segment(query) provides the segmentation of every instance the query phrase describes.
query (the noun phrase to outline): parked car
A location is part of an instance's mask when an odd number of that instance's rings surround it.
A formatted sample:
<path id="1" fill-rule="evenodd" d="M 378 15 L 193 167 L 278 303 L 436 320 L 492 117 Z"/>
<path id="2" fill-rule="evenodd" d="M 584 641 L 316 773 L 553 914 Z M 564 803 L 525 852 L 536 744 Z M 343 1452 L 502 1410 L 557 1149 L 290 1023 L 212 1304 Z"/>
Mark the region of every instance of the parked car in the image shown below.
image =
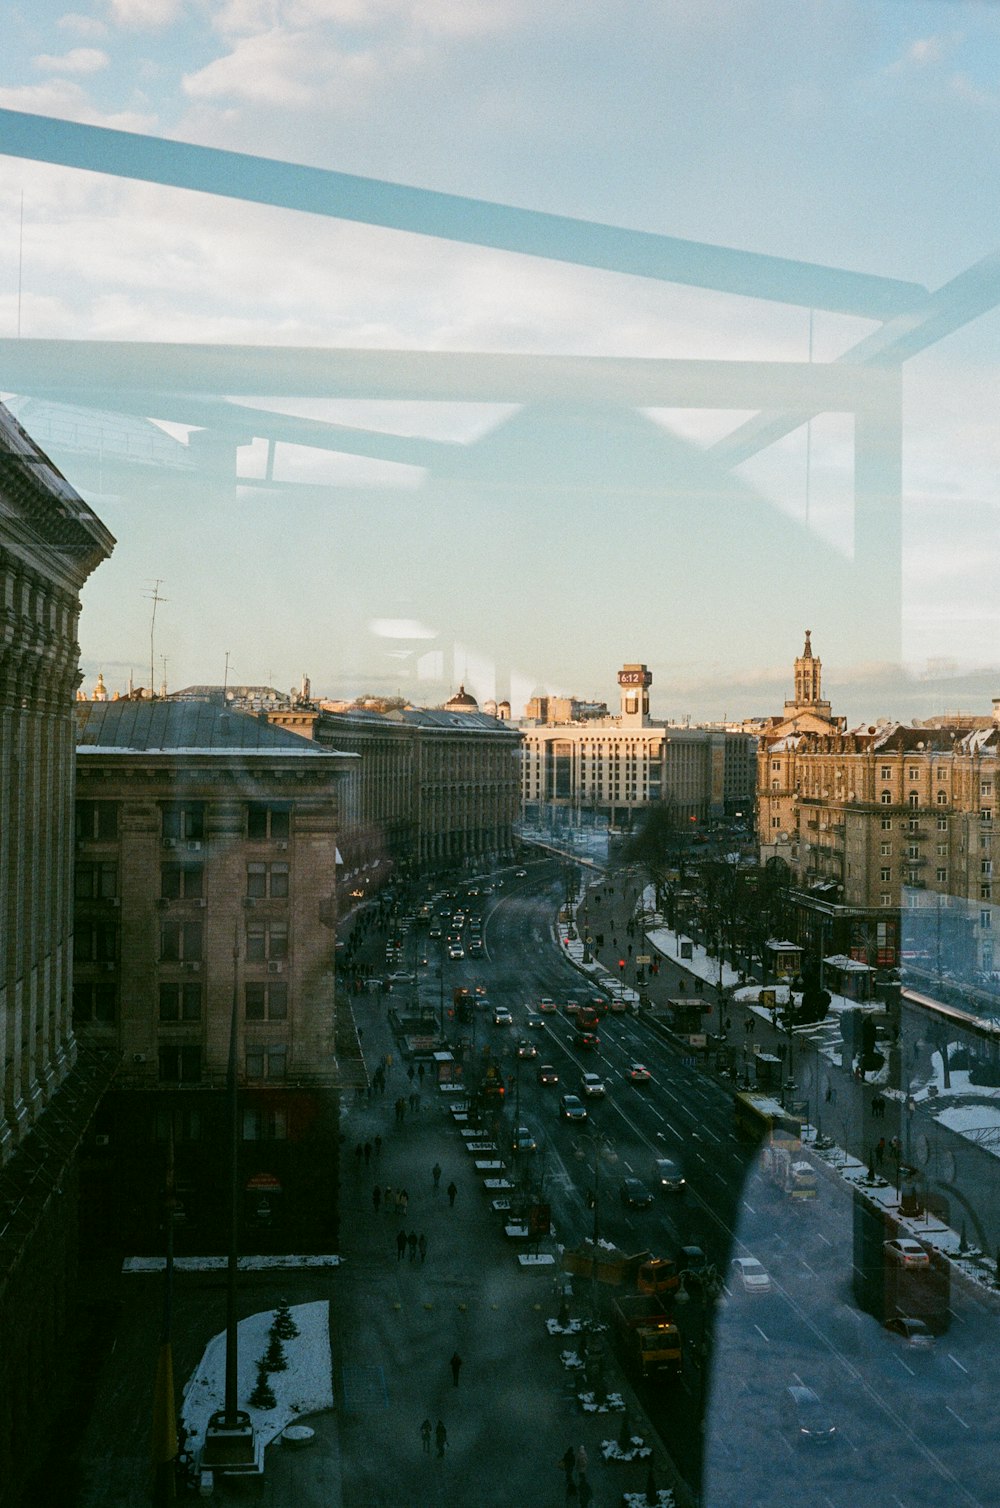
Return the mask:
<path id="1" fill-rule="evenodd" d="M 581 1077 L 581 1089 L 583 1094 L 588 1097 L 604 1097 L 606 1093 L 606 1086 L 598 1074 L 590 1072 L 584 1072 Z"/>
<path id="2" fill-rule="evenodd" d="M 930 1257 L 924 1247 L 914 1239 L 906 1237 L 899 1237 L 883 1243 L 883 1250 L 887 1260 L 905 1267 L 929 1266 Z"/>
<path id="3" fill-rule="evenodd" d="M 581 1099 L 573 1094 L 563 1094 L 560 1100 L 560 1111 L 562 1118 L 571 1121 L 583 1121 L 587 1119 L 587 1110 Z"/>
<path id="4" fill-rule="evenodd" d="M 653 1203 L 653 1196 L 639 1179 L 632 1177 L 628 1177 L 622 1180 L 620 1187 L 620 1195 L 622 1203 L 628 1208 L 643 1209 L 651 1207 Z"/>
<path id="5" fill-rule="evenodd" d="M 538 1080 L 540 1084 L 547 1085 L 556 1085 L 559 1081 L 559 1076 L 554 1066 L 550 1064 L 543 1064 L 539 1067 L 538 1074 Z"/>
<path id="6" fill-rule="evenodd" d="M 631 1062 L 628 1067 L 627 1072 L 629 1079 L 634 1083 L 645 1083 L 650 1081 L 652 1077 L 650 1070 L 643 1064 L 639 1062 Z"/>
<path id="7" fill-rule="evenodd" d="M 798 1443 L 802 1445 L 826 1446 L 836 1441 L 837 1431 L 817 1393 L 808 1386 L 797 1384 L 786 1388 L 787 1411 Z"/>
<path id="8" fill-rule="evenodd" d="M 755 1257 L 735 1257 L 731 1263 L 732 1285 L 746 1293 L 758 1295 L 770 1292 L 772 1287 L 770 1278 L 763 1266 Z"/>
<path id="9" fill-rule="evenodd" d="M 659 1158 L 654 1160 L 653 1167 L 653 1177 L 663 1191 L 675 1192 L 683 1192 L 686 1186 L 686 1180 L 681 1166 L 673 1160 L 668 1158 Z"/>

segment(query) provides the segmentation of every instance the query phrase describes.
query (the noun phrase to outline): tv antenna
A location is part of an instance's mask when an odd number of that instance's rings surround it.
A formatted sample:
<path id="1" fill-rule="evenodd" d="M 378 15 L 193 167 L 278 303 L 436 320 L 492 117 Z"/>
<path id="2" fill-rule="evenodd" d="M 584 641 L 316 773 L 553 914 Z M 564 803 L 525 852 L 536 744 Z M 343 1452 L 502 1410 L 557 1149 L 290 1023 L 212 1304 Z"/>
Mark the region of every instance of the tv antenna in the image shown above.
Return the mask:
<path id="1" fill-rule="evenodd" d="M 153 590 L 144 594 L 152 603 L 150 634 L 150 677 L 149 684 L 150 698 L 154 698 L 155 672 L 155 649 L 154 640 L 156 609 L 161 602 L 165 603 L 169 600 L 159 594 L 159 587 L 163 584 L 162 579 L 158 578 L 154 582 Z"/>

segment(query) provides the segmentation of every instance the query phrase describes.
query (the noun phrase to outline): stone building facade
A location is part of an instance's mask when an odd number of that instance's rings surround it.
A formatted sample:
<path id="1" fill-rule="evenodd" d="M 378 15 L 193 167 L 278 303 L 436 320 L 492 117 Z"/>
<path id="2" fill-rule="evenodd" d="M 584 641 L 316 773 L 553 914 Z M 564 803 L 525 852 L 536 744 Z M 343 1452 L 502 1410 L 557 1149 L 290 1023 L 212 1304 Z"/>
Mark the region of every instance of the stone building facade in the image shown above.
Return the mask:
<path id="1" fill-rule="evenodd" d="M 225 1088 L 234 1008 L 239 1086 L 244 1242 L 248 1249 L 323 1245 L 336 1234 L 337 1096 L 345 1076 L 337 1051 L 334 979 L 339 781 L 352 760 L 217 703 L 127 700 L 78 703 L 76 884 L 75 1025 L 82 1038 L 110 1044 L 120 1059 L 119 1072 L 98 1116 L 86 1166 L 89 1230 L 138 1251 L 160 1250 L 167 1153 L 172 1134 L 181 1218 L 178 1238 L 186 1249 L 219 1250 L 225 1241 Z"/>
<path id="2" fill-rule="evenodd" d="M 0 404 L 0 1046 L 3 1090 L 0 1105 L 0 1471 L 0 1505 L 15 1504 L 51 1442 L 50 1424 L 62 1403 L 77 1274 L 78 1147 L 113 1067 L 112 1058 L 78 1049 L 71 1016 L 74 733 L 71 702 L 78 683 L 80 592 L 89 575 L 112 551 L 115 540 L 5 407 Z"/>

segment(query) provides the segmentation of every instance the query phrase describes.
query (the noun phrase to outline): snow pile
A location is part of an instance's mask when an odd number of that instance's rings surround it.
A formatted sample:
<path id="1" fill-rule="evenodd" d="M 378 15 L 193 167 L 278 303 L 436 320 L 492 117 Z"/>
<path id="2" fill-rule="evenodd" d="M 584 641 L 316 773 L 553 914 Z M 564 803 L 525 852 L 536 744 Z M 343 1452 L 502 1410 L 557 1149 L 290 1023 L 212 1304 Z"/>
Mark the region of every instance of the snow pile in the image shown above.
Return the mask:
<path id="1" fill-rule="evenodd" d="M 290 1311 L 300 1335 L 282 1342 L 287 1365 L 284 1371 L 269 1373 L 268 1380 L 276 1401 L 274 1409 L 253 1409 L 247 1402 L 257 1382 L 257 1364 L 264 1356 L 276 1311 L 270 1310 L 250 1316 L 238 1325 L 238 1407 L 248 1412 L 254 1427 L 265 1445 L 302 1416 L 333 1408 L 332 1367 L 329 1334 L 329 1306 L 326 1300 L 291 1306 Z M 201 1449 L 210 1416 L 225 1407 L 225 1332 L 211 1338 L 200 1362 L 184 1389 L 181 1417 L 188 1434 L 186 1448 L 195 1456 Z"/>
<path id="2" fill-rule="evenodd" d="M 587 1392 L 576 1395 L 585 1413 L 598 1413 L 623 1412 L 625 1408 L 624 1397 L 618 1392 L 608 1392 L 603 1403 L 598 1404 L 595 1392 Z"/>
<path id="3" fill-rule="evenodd" d="M 601 1442 L 601 1452 L 604 1460 L 627 1463 L 635 1460 L 649 1458 L 652 1454 L 652 1448 L 646 1445 L 642 1436 L 632 1435 L 629 1442 L 630 1448 L 624 1451 L 615 1440 L 606 1440 Z"/>
<path id="4" fill-rule="evenodd" d="M 549 1335 L 567 1335 L 579 1333 L 584 1329 L 584 1322 L 579 1319 L 569 1319 L 566 1325 L 560 1325 L 557 1318 L 550 1318 L 545 1321 Z"/>
<path id="5" fill-rule="evenodd" d="M 622 1502 L 625 1508 L 646 1508 L 649 1503 L 649 1498 L 645 1492 L 623 1494 Z M 659 1489 L 656 1494 L 655 1503 L 658 1508 L 675 1508 L 675 1500 L 671 1489 Z"/>

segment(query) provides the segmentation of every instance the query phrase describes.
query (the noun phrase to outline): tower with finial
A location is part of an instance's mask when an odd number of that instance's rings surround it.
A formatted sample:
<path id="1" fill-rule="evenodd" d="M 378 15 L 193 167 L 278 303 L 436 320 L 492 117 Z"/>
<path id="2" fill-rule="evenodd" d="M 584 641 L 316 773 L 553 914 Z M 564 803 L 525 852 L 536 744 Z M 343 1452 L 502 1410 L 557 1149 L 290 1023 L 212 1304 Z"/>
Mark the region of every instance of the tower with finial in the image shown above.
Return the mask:
<path id="1" fill-rule="evenodd" d="M 823 699 L 821 689 L 822 662 L 813 652 L 811 644 L 811 631 L 806 629 L 803 653 L 794 661 L 794 698 L 785 702 L 785 717 L 789 718 L 810 711 L 826 721 L 832 721 L 832 710 L 829 701 Z"/>

